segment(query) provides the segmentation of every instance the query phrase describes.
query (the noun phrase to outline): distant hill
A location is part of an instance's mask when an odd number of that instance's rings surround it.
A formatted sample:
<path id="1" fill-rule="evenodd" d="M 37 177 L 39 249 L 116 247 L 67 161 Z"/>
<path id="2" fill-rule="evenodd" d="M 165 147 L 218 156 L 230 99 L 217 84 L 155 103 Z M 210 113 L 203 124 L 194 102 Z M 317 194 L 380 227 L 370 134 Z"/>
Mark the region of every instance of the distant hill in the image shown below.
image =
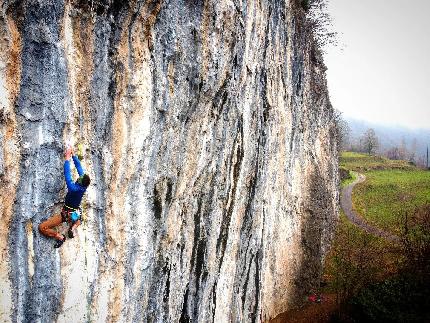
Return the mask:
<path id="1" fill-rule="evenodd" d="M 351 141 L 356 143 L 366 130 L 370 128 L 374 129 L 378 138 L 380 143 L 379 152 L 383 153 L 394 147 L 400 148 L 403 145 L 410 153 L 415 152 L 415 159 L 417 160 L 425 158 L 427 145 L 430 145 L 430 129 L 409 129 L 404 127 L 388 126 L 350 118 L 345 118 L 351 130 Z"/>

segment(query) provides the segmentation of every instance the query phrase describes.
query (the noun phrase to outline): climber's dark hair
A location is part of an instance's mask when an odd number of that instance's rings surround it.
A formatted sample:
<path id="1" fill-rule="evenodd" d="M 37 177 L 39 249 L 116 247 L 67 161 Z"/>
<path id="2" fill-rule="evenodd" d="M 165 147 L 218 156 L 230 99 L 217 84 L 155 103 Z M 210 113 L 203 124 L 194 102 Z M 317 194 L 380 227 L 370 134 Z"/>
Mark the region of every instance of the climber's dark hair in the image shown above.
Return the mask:
<path id="1" fill-rule="evenodd" d="M 79 181 L 82 186 L 87 187 L 89 186 L 91 181 L 89 176 L 86 174 L 85 174 L 79 178 Z"/>

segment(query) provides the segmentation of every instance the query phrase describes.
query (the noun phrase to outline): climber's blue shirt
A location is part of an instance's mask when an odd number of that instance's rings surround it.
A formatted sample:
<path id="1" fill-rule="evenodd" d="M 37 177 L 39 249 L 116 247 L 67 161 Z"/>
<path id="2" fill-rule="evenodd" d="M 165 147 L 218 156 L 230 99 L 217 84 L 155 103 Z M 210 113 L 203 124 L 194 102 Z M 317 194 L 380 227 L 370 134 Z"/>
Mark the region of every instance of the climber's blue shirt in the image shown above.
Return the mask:
<path id="1" fill-rule="evenodd" d="M 65 198 L 65 205 L 75 209 L 79 208 L 82 198 L 86 190 L 86 188 L 82 186 L 78 183 L 73 183 L 72 176 L 70 166 L 70 161 L 66 160 L 64 163 L 64 173 L 66 184 L 67 184 L 68 192 Z M 72 158 L 79 175 L 80 176 L 84 175 L 84 171 L 78 158 L 75 154 Z"/>

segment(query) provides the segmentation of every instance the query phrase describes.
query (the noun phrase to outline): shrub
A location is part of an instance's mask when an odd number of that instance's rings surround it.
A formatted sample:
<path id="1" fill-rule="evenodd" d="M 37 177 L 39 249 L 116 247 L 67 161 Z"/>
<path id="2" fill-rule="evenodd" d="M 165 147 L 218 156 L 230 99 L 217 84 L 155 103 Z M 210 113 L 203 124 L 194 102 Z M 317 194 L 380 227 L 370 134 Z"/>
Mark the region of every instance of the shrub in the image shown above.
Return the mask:
<path id="1" fill-rule="evenodd" d="M 372 285 L 360 291 L 351 301 L 351 316 L 358 322 L 429 322 L 430 318 L 430 294 L 428 282 L 423 277 L 405 273 L 400 275 Z"/>
<path id="2" fill-rule="evenodd" d="M 302 0 L 301 3 L 301 7 L 307 12 L 310 8 L 310 4 L 309 0 Z"/>
<path id="3" fill-rule="evenodd" d="M 402 235 L 402 243 L 403 251 L 406 257 L 407 261 L 405 270 L 411 271 L 417 274 L 430 276 L 430 204 L 426 204 L 410 212 L 404 212 L 401 219 Z"/>

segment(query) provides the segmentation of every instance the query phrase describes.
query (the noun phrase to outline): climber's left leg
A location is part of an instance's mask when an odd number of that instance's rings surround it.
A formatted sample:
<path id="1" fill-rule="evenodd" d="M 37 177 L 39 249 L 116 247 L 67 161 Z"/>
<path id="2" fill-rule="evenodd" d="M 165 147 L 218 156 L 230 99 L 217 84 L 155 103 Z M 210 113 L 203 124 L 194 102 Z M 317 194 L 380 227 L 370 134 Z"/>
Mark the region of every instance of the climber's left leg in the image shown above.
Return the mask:
<path id="1" fill-rule="evenodd" d="M 62 220 L 62 216 L 58 214 L 51 217 L 39 225 L 39 231 L 45 236 L 54 238 L 58 240 L 63 240 L 64 236 L 53 230 L 53 228 L 59 225 L 63 222 Z"/>

